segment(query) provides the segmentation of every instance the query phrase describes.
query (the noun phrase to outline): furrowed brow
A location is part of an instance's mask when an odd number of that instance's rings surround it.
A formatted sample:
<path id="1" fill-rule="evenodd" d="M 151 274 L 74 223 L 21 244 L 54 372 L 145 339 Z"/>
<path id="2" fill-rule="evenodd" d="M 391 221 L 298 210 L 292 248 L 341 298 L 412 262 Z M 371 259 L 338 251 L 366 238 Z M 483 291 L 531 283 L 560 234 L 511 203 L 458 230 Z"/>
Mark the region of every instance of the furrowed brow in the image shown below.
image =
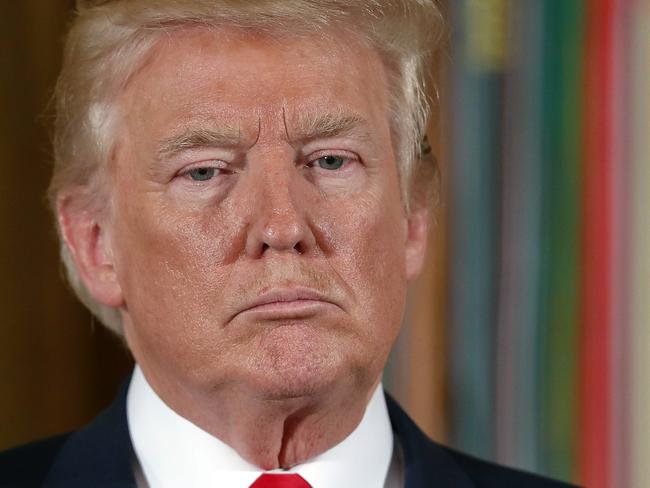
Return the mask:
<path id="1" fill-rule="evenodd" d="M 164 140 L 159 144 L 157 154 L 159 160 L 166 160 L 183 151 L 201 148 L 234 146 L 240 144 L 241 135 L 238 128 L 230 127 L 227 126 L 219 129 L 191 129 L 179 135 Z"/>
<path id="2" fill-rule="evenodd" d="M 290 140 L 311 140 L 319 138 L 330 138 L 339 136 L 352 135 L 364 140 L 371 139 L 367 129 L 368 124 L 364 118 L 357 114 L 335 113 L 326 113 L 313 115 L 301 114 L 296 125 L 290 133 Z"/>

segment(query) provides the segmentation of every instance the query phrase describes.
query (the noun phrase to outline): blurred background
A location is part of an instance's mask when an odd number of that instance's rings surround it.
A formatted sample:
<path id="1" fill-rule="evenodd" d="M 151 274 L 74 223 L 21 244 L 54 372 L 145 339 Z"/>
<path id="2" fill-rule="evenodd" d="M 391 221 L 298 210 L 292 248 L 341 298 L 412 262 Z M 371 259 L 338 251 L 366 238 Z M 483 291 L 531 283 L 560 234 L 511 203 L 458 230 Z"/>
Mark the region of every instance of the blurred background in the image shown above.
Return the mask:
<path id="1" fill-rule="evenodd" d="M 650 474 L 650 377 L 650 308 L 650 0 L 449 0 L 439 2 L 450 20 L 449 35 L 432 64 L 434 112 L 429 135 L 443 178 L 441 201 L 433 215 L 426 270 L 410 292 L 405 324 L 385 373 L 385 385 L 433 438 L 484 458 L 593 487 L 647 487 Z M 0 257 L 2 263 L 0 349 L 0 449 L 81 426 L 108 404 L 133 365 L 126 348 L 77 303 L 61 276 L 55 231 L 44 197 L 51 170 L 49 101 L 59 67 L 63 33 L 72 13 L 73 0 L 4 0 L 0 25 L 2 70 L 0 76 Z"/>

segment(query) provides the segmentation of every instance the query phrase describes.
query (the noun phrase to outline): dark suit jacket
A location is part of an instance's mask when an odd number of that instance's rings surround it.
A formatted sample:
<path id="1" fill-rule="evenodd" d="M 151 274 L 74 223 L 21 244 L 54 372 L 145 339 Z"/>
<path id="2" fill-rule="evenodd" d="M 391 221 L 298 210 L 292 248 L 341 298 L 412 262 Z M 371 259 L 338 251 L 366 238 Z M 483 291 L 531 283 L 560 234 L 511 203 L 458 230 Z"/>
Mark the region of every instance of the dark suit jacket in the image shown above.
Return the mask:
<path id="1" fill-rule="evenodd" d="M 117 400 L 88 426 L 79 431 L 13 449 L 0 454 L 0 487 L 136 488 L 132 468 L 134 456 L 126 419 L 126 387 L 124 387 Z M 487 487 L 562 488 L 568 485 L 485 462 L 456 452 L 433 442 L 424 435 L 394 400 L 387 396 L 388 407 L 393 429 L 399 439 L 404 452 L 406 488 L 478 488 Z"/>

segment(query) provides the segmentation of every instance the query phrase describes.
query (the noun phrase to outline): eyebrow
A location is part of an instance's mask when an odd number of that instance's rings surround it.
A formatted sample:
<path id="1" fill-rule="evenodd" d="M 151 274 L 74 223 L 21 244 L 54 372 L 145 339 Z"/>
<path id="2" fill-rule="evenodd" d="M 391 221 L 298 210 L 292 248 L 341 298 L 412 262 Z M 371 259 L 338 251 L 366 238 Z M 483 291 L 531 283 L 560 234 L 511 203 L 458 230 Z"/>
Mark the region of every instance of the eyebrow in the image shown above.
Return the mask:
<path id="1" fill-rule="evenodd" d="M 294 127 L 289 130 L 285 119 L 285 128 L 290 141 L 301 140 L 311 140 L 319 138 L 329 138 L 347 135 L 353 135 L 363 140 L 371 140 L 370 134 L 367 129 L 368 123 L 362 116 L 353 113 L 333 112 L 334 113 L 315 114 L 303 113 L 299 115 Z"/>
<path id="2" fill-rule="evenodd" d="M 226 126 L 216 129 L 189 129 L 179 135 L 163 140 L 158 146 L 157 154 L 158 160 L 166 160 L 183 151 L 200 148 L 213 147 L 235 146 L 240 143 L 241 136 L 239 128 L 231 126 Z"/>

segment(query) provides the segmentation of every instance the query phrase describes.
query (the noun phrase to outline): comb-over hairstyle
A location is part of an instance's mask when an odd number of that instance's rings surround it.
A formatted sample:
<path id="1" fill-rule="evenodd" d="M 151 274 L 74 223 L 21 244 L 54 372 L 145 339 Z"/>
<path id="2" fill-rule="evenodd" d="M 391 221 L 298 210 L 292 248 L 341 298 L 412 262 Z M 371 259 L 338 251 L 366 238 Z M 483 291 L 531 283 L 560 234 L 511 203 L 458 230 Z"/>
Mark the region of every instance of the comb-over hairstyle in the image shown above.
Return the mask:
<path id="1" fill-rule="evenodd" d="M 90 212 L 106 212 L 110 206 L 110 185 L 107 170 L 113 147 L 114 127 L 119 117 L 113 102 L 159 39 L 181 29 L 194 28 L 220 29 L 231 28 L 261 32 L 273 36 L 330 36 L 343 30 L 381 55 L 389 80 L 392 142 L 397 156 L 404 204 L 407 210 L 414 197 L 428 192 L 426 181 L 435 171 L 427 158 L 420 157 L 420 144 L 424 135 L 429 112 L 425 83 L 425 69 L 429 55 L 435 49 L 443 30 L 443 21 L 435 0 L 77 0 L 77 11 L 66 40 L 62 70 L 55 90 L 54 170 L 49 192 L 50 203 L 55 210 L 61 195 L 67 195 L 75 206 Z M 110 329 L 122 335 L 120 311 L 97 303 L 82 283 L 65 242 L 61 238 L 61 255 L 70 283 L 80 300 Z"/>

